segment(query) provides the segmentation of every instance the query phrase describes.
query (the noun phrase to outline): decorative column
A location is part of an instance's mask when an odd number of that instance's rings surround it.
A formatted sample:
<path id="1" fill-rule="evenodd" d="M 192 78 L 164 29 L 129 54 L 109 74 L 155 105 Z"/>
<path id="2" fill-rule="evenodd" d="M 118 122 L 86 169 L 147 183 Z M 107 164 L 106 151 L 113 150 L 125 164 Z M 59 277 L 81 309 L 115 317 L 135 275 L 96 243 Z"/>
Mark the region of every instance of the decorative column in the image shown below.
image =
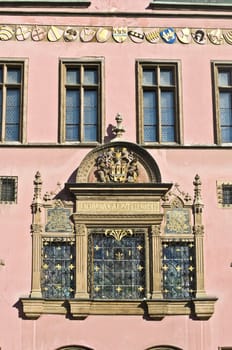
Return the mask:
<path id="1" fill-rule="evenodd" d="M 41 176 L 39 171 L 36 172 L 34 183 L 34 194 L 33 201 L 31 206 L 32 212 L 32 223 L 31 227 L 32 239 L 32 285 L 30 296 L 36 298 L 42 298 L 40 279 L 41 261 L 41 238 L 42 226 L 41 215 L 42 201 L 41 197 L 42 181 Z"/>
<path id="2" fill-rule="evenodd" d="M 89 297 L 88 290 L 87 275 L 88 277 L 87 268 L 88 270 L 87 261 L 88 253 L 87 248 L 88 250 L 87 239 L 87 229 L 85 225 L 83 224 L 78 224 L 75 220 L 75 213 L 74 215 L 75 226 L 76 236 L 76 287 L 75 298 L 82 299 L 90 298 Z"/>
<path id="3" fill-rule="evenodd" d="M 193 230 L 195 237 L 195 252 L 196 258 L 195 256 L 196 262 L 196 297 L 199 298 L 206 296 L 204 285 L 204 262 L 203 243 L 204 231 L 204 227 L 202 223 L 202 213 L 204 205 L 203 206 L 201 195 L 201 181 L 199 175 L 196 175 L 193 183 L 194 187 L 194 196 L 193 207 L 194 223 Z"/>
<path id="4" fill-rule="evenodd" d="M 160 225 L 153 225 L 152 228 L 152 252 L 154 264 L 154 266 L 152 266 L 152 299 L 161 299 L 163 298 L 161 290 L 161 263 L 160 259 L 161 249 L 161 244 L 160 233 L 161 235 L 160 229 Z"/>

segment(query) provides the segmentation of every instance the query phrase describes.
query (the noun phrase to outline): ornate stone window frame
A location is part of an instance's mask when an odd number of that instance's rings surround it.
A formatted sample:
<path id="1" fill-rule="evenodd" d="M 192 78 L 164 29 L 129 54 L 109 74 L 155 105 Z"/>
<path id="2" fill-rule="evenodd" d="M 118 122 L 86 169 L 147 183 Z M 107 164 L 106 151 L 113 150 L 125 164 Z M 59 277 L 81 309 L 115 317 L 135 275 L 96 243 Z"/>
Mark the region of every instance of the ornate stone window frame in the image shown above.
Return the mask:
<path id="1" fill-rule="evenodd" d="M 218 204 L 219 208 L 232 208 L 232 203 L 230 204 L 225 204 L 223 200 L 223 186 L 230 186 L 232 189 L 232 181 L 217 181 L 216 186 L 217 192 L 217 196 Z"/>
<path id="2" fill-rule="evenodd" d="M 191 237 L 195 241 L 196 253 L 196 292 L 194 298 L 172 299 L 164 299 L 162 292 L 161 246 L 163 238 L 163 223 L 165 208 L 170 208 L 170 199 L 168 194 L 172 186 L 172 183 L 162 183 L 158 167 L 154 160 L 147 152 L 136 145 L 129 143 L 113 142 L 109 145 L 105 145 L 94 149 L 87 155 L 78 168 L 76 182 L 66 184 L 64 191 L 72 195 L 73 201 L 67 202 L 51 198 L 46 192 L 42 199 L 42 180 L 39 171 L 36 175 L 34 183 L 35 188 L 32 206 L 32 241 L 33 251 L 32 286 L 29 298 L 21 298 L 24 315 L 29 318 L 37 318 L 42 314 L 62 314 L 70 318 L 83 319 L 90 315 L 138 315 L 150 320 L 155 319 L 159 320 L 168 315 L 185 315 L 204 320 L 212 316 L 217 298 L 207 295 L 204 288 L 203 241 L 204 232 L 202 218 L 201 182 L 199 176 L 194 177 L 194 199 L 192 203 L 187 195 L 183 198 L 186 206 L 193 211 L 193 223 Z M 96 227 L 100 227 L 104 229 L 142 229 L 145 234 L 145 248 L 147 252 L 145 256 L 146 276 L 146 296 L 143 300 L 139 299 L 91 299 L 89 291 L 88 276 L 88 236 L 91 230 Z M 75 238 L 76 256 L 75 280 L 76 284 L 74 298 L 52 298 L 46 299 L 42 296 L 41 285 L 41 245 L 43 237 L 47 234 L 44 228 L 44 210 L 59 204 L 74 209 L 71 218 L 73 225 L 73 232 L 62 232 L 61 236 L 71 237 Z M 115 182 L 108 181 L 106 177 L 101 177 L 102 182 L 92 180 L 96 174 L 96 160 L 102 155 L 109 156 L 113 151 L 118 167 L 118 161 L 133 158 L 133 152 L 137 152 L 136 156 L 141 182 L 120 182 L 126 180 L 122 173 L 119 182 L 116 176 Z M 54 229 L 53 236 L 60 235 Z M 124 162 L 121 169 L 124 169 Z"/>

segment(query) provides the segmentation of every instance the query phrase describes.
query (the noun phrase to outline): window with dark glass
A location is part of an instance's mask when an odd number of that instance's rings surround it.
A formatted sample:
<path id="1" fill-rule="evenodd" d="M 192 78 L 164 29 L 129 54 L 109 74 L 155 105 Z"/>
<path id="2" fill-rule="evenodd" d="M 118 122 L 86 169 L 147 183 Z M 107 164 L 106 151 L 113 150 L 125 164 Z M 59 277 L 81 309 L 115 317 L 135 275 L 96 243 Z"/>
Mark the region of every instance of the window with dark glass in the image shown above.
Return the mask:
<path id="1" fill-rule="evenodd" d="M 139 118 L 139 138 L 141 143 L 178 143 L 180 139 L 179 120 L 177 72 L 177 65 L 173 64 L 169 65 L 152 63 L 144 63 L 138 65 L 138 80 Z"/>
<path id="2" fill-rule="evenodd" d="M 109 236 L 107 233 L 107 229 L 105 234 L 101 233 L 93 233 L 90 237 L 89 246 L 90 252 L 89 252 L 91 263 L 90 270 L 91 282 L 90 280 L 91 297 L 97 299 L 142 299 L 145 295 L 145 257 L 144 234 L 140 233 L 135 234 L 131 229 L 125 230 L 115 229 L 117 230 L 109 230 Z"/>
<path id="3" fill-rule="evenodd" d="M 20 64 L 0 63 L 0 123 L 1 141 L 6 142 L 21 141 L 22 135 L 21 129 L 22 119 L 22 103 L 23 95 L 22 97 L 23 81 L 23 66 Z"/>
<path id="4" fill-rule="evenodd" d="M 232 65 L 215 65 L 215 101 L 216 107 L 215 105 L 216 116 L 215 121 L 216 119 L 216 142 L 220 144 L 221 143 L 232 143 Z"/>
<path id="5" fill-rule="evenodd" d="M 195 277 L 194 246 L 193 242 L 164 242 L 163 245 L 162 259 L 163 279 L 163 292 L 164 298 L 189 298 L 194 297 L 195 289 Z"/>
<path id="6" fill-rule="evenodd" d="M 232 203 L 232 185 L 228 185 L 224 184 L 222 186 L 222 204 L 225 205 L 231 205 Z"/>
<path id="7" fill-rule="evenodd" d="M 61 138 L 62 142 L 99 142 L 101 132 L 100 121 L 101 99 L 101 68 L 99 64 L 81 64 L 62 64 L 63 74 L 62 104 L 63 108 L 61 112 L 62 118 Z"/>
<path id="8" fill-rule="evenodd" d="M 17 177 L 0 177 L 0 202 L 9 203 L 16 203 L 17 199 Z"/>
<path id="9" fill-rule="evenodd" d="M 44 298 L 70 298 L 74 297 L 75 285 L 75 254 L 74 241 L 61 238 L 52 237 L 50 238 L 43 239 L 42 252 L 43 260 L 42 265 L 41 284 L 42 294 Z"/>

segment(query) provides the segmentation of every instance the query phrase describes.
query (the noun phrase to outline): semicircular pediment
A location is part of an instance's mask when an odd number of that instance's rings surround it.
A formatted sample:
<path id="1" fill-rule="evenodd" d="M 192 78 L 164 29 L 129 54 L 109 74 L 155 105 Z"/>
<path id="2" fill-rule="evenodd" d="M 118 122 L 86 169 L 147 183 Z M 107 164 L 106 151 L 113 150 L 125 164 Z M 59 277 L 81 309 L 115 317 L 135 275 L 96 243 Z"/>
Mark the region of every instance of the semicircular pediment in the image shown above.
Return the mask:
<path id="1" fill-rule="evenodd" d="M 157 164 L 151 155 L 143 148 L 133 143 L 118 141 L 116 142 L 112 142 L 94 149 L 88 153 L 81 163 L 77 171 L 76 182 L 81 183 L 96 183 L 94 182 L 109 183 L 157 183 L 161 182 L 161 175 Z"/>

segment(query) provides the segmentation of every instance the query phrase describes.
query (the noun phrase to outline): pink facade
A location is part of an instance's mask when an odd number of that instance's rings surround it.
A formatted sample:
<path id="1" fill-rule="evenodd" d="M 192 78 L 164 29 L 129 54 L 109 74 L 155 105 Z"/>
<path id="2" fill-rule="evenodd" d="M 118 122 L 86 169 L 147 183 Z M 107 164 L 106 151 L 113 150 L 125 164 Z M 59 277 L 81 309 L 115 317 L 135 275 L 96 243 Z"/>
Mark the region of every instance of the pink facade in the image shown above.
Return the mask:
<path id="1" fill-rule="evenodd" d="M 187 27 L 192 33 L 199 28 L 209 33 L 214 29 L 221 29 L 223 34 L 232 31 L 232 9 L 186 7 L 174 9 L 163 7 L 149 6 L 149 0 L 134 1 L 110 0 L 93 0 L 88 7 L 49 5 L 31 5 L 12 7 L 11 3 L 0 6 L 0 28 L 1 46 L 0 62 L 24 62 L 25 71 L 23 123 L 20 127 L 24 134 L 20 141 L 4 141 L 0 143 L 1 177 L 18 177 L 17 203 L 0 203 L 1 242 L 0 247 L 0 350 L 53 350 L 74 346 L 80 346 L 96 350 L 144 350 L 161 346 L 184 350 L 207 350 L 232 349 L 231 321 L 232 309 L 231 297 L 232 271 L 231 205 L 220 205 L 217 183 L 232 184 L 231 148 L 232 142 L 216 142 L 217 126 L 213 74 L 215 65 L 232 65 L 231 57 L 232 47 L 224 38 L 220 44 L 211 43 L 208 34 L 206 44 L 200 44 L 191 39 L 191 43 L 184 43 L 177 39 L 171 44 L 160 38 L 159 43 L 151 43 L 145 38 L 139 42 L 133 41 L 129 36 L 121 43 L 116 41 L 112 35 L 104 43 L 94 39 L 88 42 L 78 38 L 73 41 L 64 40 L 63 33 L 67 27 L 76 27 L 80 33 L 83 28 L 142 28 L 144 33 L 158 28 L 159 32 L 171 26 L 176 32 Z M 110 125 L 116 125 L 115 117 L 118 113 L 122 114 L 125 131 L 122 139 L 145 149 L 153 157 L 159 168 L 163 183 L 180 184 L 180 190 L 194 196 L 193 180 L 196 174 L 200 175 L 202 186 L 204 237 L 204 282 L 207 295 L 217 298 L 212 315 L 206 319 L 196 319 L 187 315 L 167 315 L 162 319 L 147 319 L 140 315 L 89 315 L 84 319 L 72 319 L 63 315 L 45 313 L 34 319 L 26 316 L 20 298 L 29 298 L 32 288 L 32 240 L 31 227 L 32 219 L 31 208 L 34 192 L 33 182 L 37 171 L 42 174 L 42 196 L 47 192 L 59 193 L 90 151 L 110 140 L 107 131 Z M 100 60 L 102 67 L 102 98 L 101 119 L 103 134 L 98 143 L 60 142 L 60 104 L 61 80 L 60 63 L 76 61 Z M 140 142 L 138 101 L 137 68 L 138 62 L 176 63 L 178 67 L 178 116 L 180 142 Z M 33 29 L 36 25 L 48 32 L 52 26 L 61 30 L 63 35 L 53 41 L 46 35 L 42 41 L 34 41 L 31 36 L 23 40 L 16 40 L 15 31 L 19 25 Z M 1 36 L 2 26 L 12 27 L 12 36 L 6 39 Z"/>

